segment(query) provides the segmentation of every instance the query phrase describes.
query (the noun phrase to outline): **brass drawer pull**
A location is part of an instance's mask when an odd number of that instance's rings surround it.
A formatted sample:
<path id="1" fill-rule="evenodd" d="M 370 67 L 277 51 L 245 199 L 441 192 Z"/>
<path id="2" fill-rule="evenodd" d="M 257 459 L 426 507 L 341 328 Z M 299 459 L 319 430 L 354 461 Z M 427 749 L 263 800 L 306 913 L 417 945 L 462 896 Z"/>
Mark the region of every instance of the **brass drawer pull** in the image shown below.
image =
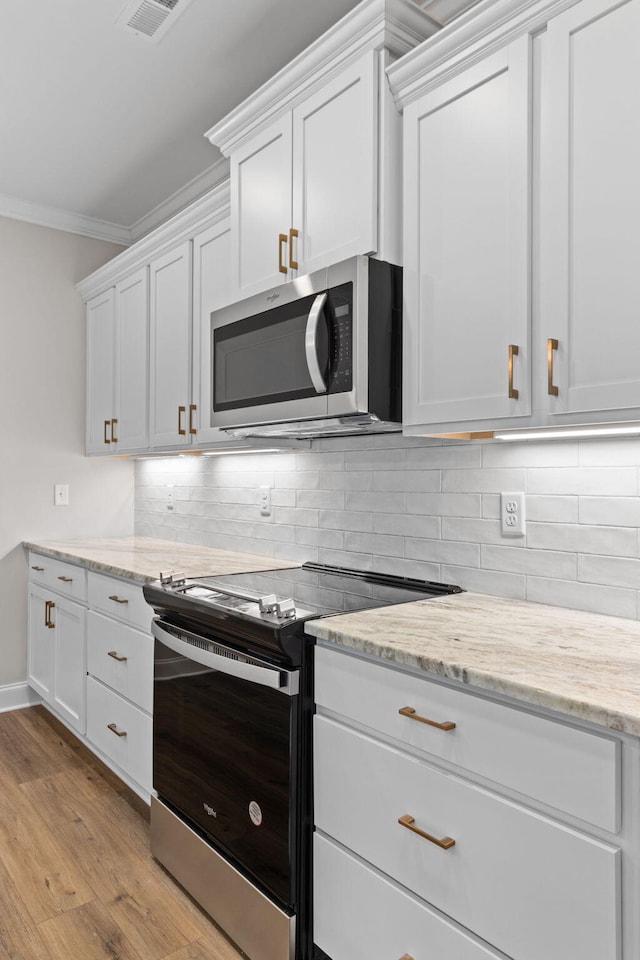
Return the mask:
<path id="1" fill-rule="evenodd" d="M 71 583 L 73 582 L 73 578 L 68 577 L 60 575 L 56 578 L 63 582 L 67 583 Z"/>
<path id="2" fill-rule="evenodd" d="M 397 822 L 402 826 L 406 828 L 434 844 L 443 849 L 449 849 L 455 845 L 455 840 L 450 837 L 446 837 L 439 839 L 414 826 L 415 818 L 408 814 L 399 817 Z"/>
<path id="3" fill-rule="evenodd" d="M 408 954 L 404 954 L 399 960 L 413 960 L 415 959 Z"/>
<path id="4" fill-rule="evenodd" d="M 446 731 L 450 731 L 456 728 L 456 724 L 450 721 L 438 722 L 421 716 L 417 714 L 415 708 L 408 706 L 406 706 L 399 709 L 398 713 L 403 716 L 437 728 Z"/>
<path id="5" fill-rule="evenodd" d="M 292 227 L 289 231 L 289 267 L 297 270 L 299 267 L 299 263 L 293 259 L 293 239 L 298 238 L 299 234 L 298 230 Z"/>
<path id="6" fill-rule="evenodd" d="M 514 384 L 513 357 L 519 355 L 519 345 L 509 344 L 508 349 L 508 397 L 511 399 L 519 399 L 519 393 L 518 389 L 514 388 L 513 382 Z"/>
<path id="7" fill-rule="evenodd" d="M 118 419 L 112 419 L 111 422 L 111 442 L 113 443 L 117 443 L 118 439 L 115 435 L 114 428 L 118 423 Z"/>
<path id="8" fill-rule="evenodd" d="M 109 651 L 107 655 L 112 658 L 119 662 L 126 662 L 128 658 L 125 656 L 119 656 L 116 651 Z"/>
<path id="9" fill-rule="evenodd" d="M 128 604 L 128 599 L 122 599 L 117 596 L 117 595 L 110 595 L 108 598 L 113 601 L 119 604 Z"/>
<path id="10" fill-rule="evenodd" d="M 116 722 L 111 724 L 107 724 L 107 728 L 113 732 L 116 736 L 121 737 L 127 737 L 127 731 L 118 731 Z"/>
<path id="11" fill-rule="evenodd" d="M 548 394 L 557 397 L 559 393 L 558 386 L 554 385 L 553 381 L 554 377 L 553 364 L 553 357 L 554 351 L 558 351 L 559 343 L 557 339 L 551 338 L 547 340 L 547 357 L 548 379 Z"/>
<path id="12" fill-rule="evenodd" d="M 44 572 L 45 568 L 44 568 L 40 566 L 32 566 L 31 569 L 38 572 Z"/>
<path id="13" fill-rule="evenodd" d="M 198 432 L 193 422 L 193 416 L 197 409 L 197 404 L 189 404 L 189 434 L 194 435 Z"/>
<path id="14" fill-rule="evenodd" d="M 104 423 L 104 435 L 103 439 L 105 444 L 110 444 L 111 440 L 107 438 L 107 431 L 109 430 L 110 422 L 109 420 L 105 420 Z"/>
<path id="15" fill-rule="evenodd" d="M 287 266 L 283 262 L 283 252 L 282 248 L 284 243 L 287 243 L 288 239 L 287 235 L 280 233 L 278 237 L 278 269 L 280 273 L 287 274 Z"/>
<path id="16" fill-rule="evenodd" d="M 49 600 L 45 602 L 45 626 L 48 628 L 54 628 L 55 626 L 54 622 L 51 619 L 51 610 L 55 608 L 55 603 Z"/>

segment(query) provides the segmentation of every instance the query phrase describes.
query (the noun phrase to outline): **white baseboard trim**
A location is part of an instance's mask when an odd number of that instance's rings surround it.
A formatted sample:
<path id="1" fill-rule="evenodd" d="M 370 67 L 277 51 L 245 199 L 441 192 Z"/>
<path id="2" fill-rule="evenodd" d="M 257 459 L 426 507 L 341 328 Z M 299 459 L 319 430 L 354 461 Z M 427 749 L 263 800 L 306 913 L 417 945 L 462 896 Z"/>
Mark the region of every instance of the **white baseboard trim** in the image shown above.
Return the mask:
<path id="1" fill-rule="evenodd" d="M 42 702 L 42 698 L 25 682 L 10 684 L 0 686 L 0 712 L 4 712 L 36 705 Z"/>

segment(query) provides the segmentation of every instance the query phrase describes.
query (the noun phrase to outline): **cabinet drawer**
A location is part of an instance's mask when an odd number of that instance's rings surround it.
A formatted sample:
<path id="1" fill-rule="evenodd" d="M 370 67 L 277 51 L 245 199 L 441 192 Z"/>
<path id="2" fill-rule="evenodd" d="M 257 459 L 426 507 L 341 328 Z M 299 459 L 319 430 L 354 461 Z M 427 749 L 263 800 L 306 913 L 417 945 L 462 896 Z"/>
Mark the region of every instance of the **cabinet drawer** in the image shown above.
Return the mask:
<path id="1" fill-rule="evenodd" d="M 150 717 L 139 709 L 91 677 L 87 677 L 87 738 L 93 744 L 108 758 L 144 789 L 150 792 L 152 783 L 152 722 Z M 110 728 L 115 724 L 115 730 Z"/>
<path id="2" fill-rule="evenodd" d="M 152 609 L 146 602 L 140 585 L 117 579 L 104 576 L 90 571 L 88 577 L 88 598 L 90 607 L 103 612 L 143 631 L 150 632 L 151 622 L 153 614 Z"/>
<path id="3" fill-rule="evenodd" d="M 320 829 L 502 951 L 520 960 L 538 960 L 542 957 L 566 960 L 619 960 L 619 914 L 620 850 L 581 834 L 453 776 L 325 718 L 315 716 L 315 822 Z M 401 825 L 398 819 L 408 814 L 415 819 L 414 826 L 437 838 L 453 837 L 455 845 L 445 850 Z"/>
<path id="4" fill-rule="evenodd" d="M 87 617 L 87 660 L 88 672 L 147 712 L 152 712 L 153 696 L 153 639 L 150 634 L 146 634 L 94 611 L 89 611 Z"/>
<path id="5" fill-rule="evenodd" d="M 319 705 L 426 752 L 612 832 L 619 830 L 620 814 L 620 743 L 613 738 L 594 734 L 419 677 L 322 647 L 316 647 L 316 700 Z M 441 722 L 455 722 L 455 729 L 443 730 L 400 714 L 402 707 L 412 707 L 418 716 Z"/>
<path id="6" fill-rule="evenodd" d="M 436 958 L 456 960 L 499 960 L 494 952 L 471 938 L 445 919 L 316 832 L 314 839 L 314 942 L 334 960 L 393 960 L 407 954 L 414 960 L 432 960 Z"/>
<path id="7" fill-rule="evenodd" d="M 72 599 L 80 601 L 87 601 L 87 572 L 85 568 L 53 558 L 29 552 L 29 575 L 31 582 L 40 584 Z"/>

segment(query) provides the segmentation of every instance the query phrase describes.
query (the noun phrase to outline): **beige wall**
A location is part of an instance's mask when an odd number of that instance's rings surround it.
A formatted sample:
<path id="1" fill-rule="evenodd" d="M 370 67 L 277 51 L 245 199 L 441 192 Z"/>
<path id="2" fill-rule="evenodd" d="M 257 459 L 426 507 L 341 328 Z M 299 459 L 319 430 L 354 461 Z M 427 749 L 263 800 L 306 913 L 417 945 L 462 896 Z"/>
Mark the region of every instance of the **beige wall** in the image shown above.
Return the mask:
<path id="1" fill-rule="evenodd" d="M 117 245 L 0 217 L 0 686 L 26 679 L 27 563 L 21 541 L 130 534 L 133 526 L 133 469 L 128 461 L 84 457 L 85 403 L 85 309 L 73 285 L 121 251 Z M 70 506 L 53 507 L 53 487 L 55 482 L 70 484 Z"/>

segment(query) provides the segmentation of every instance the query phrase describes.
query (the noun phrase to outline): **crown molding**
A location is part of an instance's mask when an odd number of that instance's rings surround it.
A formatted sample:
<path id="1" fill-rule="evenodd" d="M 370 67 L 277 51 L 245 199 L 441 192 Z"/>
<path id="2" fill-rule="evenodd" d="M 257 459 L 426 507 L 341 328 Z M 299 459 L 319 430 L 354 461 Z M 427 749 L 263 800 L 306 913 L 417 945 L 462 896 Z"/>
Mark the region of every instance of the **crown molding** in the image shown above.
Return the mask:
<path id="1" fill-rule="evenodd" d="M 16 220 L 76 234 L 94 239 L 103 240 L 127 246 L 133 242 L 130 229 L 124 226 L 56 208 L 2 195 L 0 199 L 0 215 Z"/>
<path id="2" fill-rule="evenodd" d="M 243 141 L 291 110 L 327 82 L 334 73 L 345 68 L 368 52 L 386 48 L 396 57 L 404 55 L 441 28 L 440 24 L 409 0 L 364 0 L 324 34 L 207 132 L 205 136 L 227 156 Z"/>
<path id="3" fill-rule="evenodd" d="M 208 193 L 166 221 L 159 227 L 138 240 L 132 248 L 119 254 L 85 279 L 76 284 L 75 288 L 85 301 L 99 294 L 136 270 L 146 266 L 150 260 L 162 255 L 165 251 L 223 220 L 230 216 L 230 186 L 228 179 L 215 187 Z"/>
<path id="4" fill-rule="evenodd" d="M 439 33 L 405 55 L 402 60 L 389 66 L 386 71 L 395 102 L 401 110 L 422 95 L 523 34 L 532 34 L 543 28 L 550 18 L 574 5 L 579 0 L 485 0 L 456 19 Z"/>
<path id="5" fill-rule="evenodd" d="M 173 194 L 131 225 L 130 230 L 133 242 L 137 242 L 141 238 L 162 224 L 177 213 L 206 194 L 229 177 L 229 162 L 227 158 L 222 157 L 213 164 L 186 184 Z"/>

